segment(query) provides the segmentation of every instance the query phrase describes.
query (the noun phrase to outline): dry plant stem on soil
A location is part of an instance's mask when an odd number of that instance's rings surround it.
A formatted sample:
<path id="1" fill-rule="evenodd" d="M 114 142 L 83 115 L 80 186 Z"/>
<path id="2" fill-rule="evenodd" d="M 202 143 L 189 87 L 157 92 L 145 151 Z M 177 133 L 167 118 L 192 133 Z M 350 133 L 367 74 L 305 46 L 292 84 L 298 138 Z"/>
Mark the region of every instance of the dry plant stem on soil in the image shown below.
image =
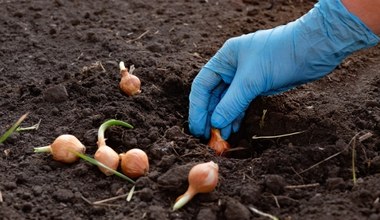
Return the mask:
<path id="1" fill-rule="evenodd" d="M 279 218 L 277 218 L 277 217 L 267 213 L 265 213 L 251 206 L 247 207 L 253 212 L 261 216 L 271 218 L 269 219 L 275 220 L 279 220 Z"/>
<path id="2" fill-rule="evenodd" d="M 137 38 L 126 41 L 126 43 L 131 43 L 131 42 L 139 40 L 143 37 L 150 32 L 150 30 L 146 30 L 146 31 L 137 37 Z"/>
<path id="3" fill-rule="evenodd" d="M 113 207 L 121 207 L 121 205 L 109 204 L 102 203 L 98 204 L 95 204 L 83 196 L 80 197 L 87 203 L 94 206 L 98 206 Z"/>
<path id="4" fill-rule="evenodd" d="M 356 175 L 356 167 L 355 163 L 356 157 L 356 138 L 354 138 L 352 146 L 352 175 L 353 183 L 355 186 L 357 182 Z"/>
<path id="5" fill-rule="evenodd" d="M 317 187 L 321 185 L 318 183 L 313 183 L 311 184 L 295 185 L 288 185 L 283 188 L 288 189 L 301 189 L 308 188 Z"/>
<path id="6" fill-rule="evenodd" d="M 350 149 L 349 148 L 354 140 L 362 133 L 360 132 L 359 132 L 355 134 L 353 138 L 352 137 L 350 141 L 347 146 L 347 147 L 340 151 L 322 160 L 311 166 L 306 169 L 302 170 L 301 172 L 297 173 L 299 175 L 308 171 L 312 169 L 329 160 L 339 155 L 348 149 Z M 364 136 L 369 137 L 367 134 L 364 134 L 362 137 Z M 363 139 L 360 140 L 364 140 L 364 138 Z"/>
<path id="7" fill-rule="evenodd" d="M 271 194 L 271 195 L 275 201 L 276 206 L 279 208 L 281 208 L 281 207 L 276 196 L 273 194 Z"/>
<path id="8" fill-rule="evenodd" d="M 356 159 L 356 139 L 354 139 L 352 147 L 352 176 L 354 185 L 356 185 L 357 181 L 356 174 L 356 167 L 355 163 Z M 368 132 L 364 134 L 357 138 L 359 142 L 365 141 L 367 139 L 373 136 L 374 135 L 370 132 Z M 365 150 L 363 148 L 364 155 L 367 161 L 367 158 Z"/>
<path id="9" fill-rule="evenodd" d="M 128 201 L 128 203 L 131 199 L 135 189 L 135 185 L 134 184 L 130 191 L 126 194 L 121 195 L 105 199 L 93 202 L 91 203 L 95 205 L 96 205 L 108 202 L 113 201 L 118 199 L 127 197 L 126 201 Z"/>
<path id="10" fill-rule="evenodd" d="M 296 173 L 299 175 L 308 171 L 314 168 L 327 161 L 339 155 L 345 151 L 346 149 L 343 150 L 338 152 L 332 155 L 317 163 L 311 166 L 306 169 L 301 171 L 302 172 Z"/>
<path id="11" fill-rule="evenodd" d="M 97 140 L 98 149 L 95 153 L 94 158 L 98 161 L 114 170 L 118 169 L 120 157 L 119 159 L 119 154 L 115 152 L 112 148 L 106 145 L 106 140 L 104 136 L 106 129 L 112 126 L 121 126 L 129 128 L 133 128 L 133 126 L 123 121 L 112 119 L 110 119 L 102 124 L 99 128 L 98 133 L 98 142 Z M 101 166 L 98 166 L 101 171 L 106 175 L 108 176 L 113 174 L 113 173 Z"/>
<path id="12" fill-rule="evenodd" d="M 0 138 L 0 143 L 2 143 L 14 132 L 25 119 L 28 115 L 30 113 L 25 113 L 27 114 L 22 115 L 15 124 L 13 124 L 11 128 L 4 133 Z"/>
<path id="13" fill-rule="evenodd" d="M 18 132 L 27 131 L 34 130 L 38 130 L 41 122 L 42 120 L 40 119 L 38 123 L 29 127 L 19 127 L 15 130 Z"/>
<path id="14" fill-rule="evenodd" d="M 263 112 L 261 119 L 259 123 L 259 127 L 262 129 L 264 127 L 265 123 L 265 118 L 267 111 L 267 109 L 264 109 Z"/>
<path id="15" fill-rule="evenodd" d="M 125 194 L 109 198 L 93 202 L 91 203 L 95 205 L 104 203 L 116 200 L 127 197 L 129 194 L 128 192 L 127 194 Z"/>
<path id="16" fill-rule="evenodd" d="M 135 184 L 131 189 L 129 193 L 128 192 L 128 196 L 126 200 L 127 201 L 129 201 L 127 202 L 131 201 L 132 198 L 135 191 Z"/>
<path id="17" fill-rule="evenodd" d="M 303 133 L 306 131 L 297 131 L 299 132 L 295 132 L 286 134 L 279 135 L 267 136 L 254 136 L 251 138 L 255 140 L 258 139 L 268 139 L 279 138 L 284 137 L 291 136 Z"/>
<path id="18" fill-rule="evenodd" d="M 358 141 L 361 142 L 373 136 L 374 135 L 370 132 L 368 132 L 358 138 Z"/>

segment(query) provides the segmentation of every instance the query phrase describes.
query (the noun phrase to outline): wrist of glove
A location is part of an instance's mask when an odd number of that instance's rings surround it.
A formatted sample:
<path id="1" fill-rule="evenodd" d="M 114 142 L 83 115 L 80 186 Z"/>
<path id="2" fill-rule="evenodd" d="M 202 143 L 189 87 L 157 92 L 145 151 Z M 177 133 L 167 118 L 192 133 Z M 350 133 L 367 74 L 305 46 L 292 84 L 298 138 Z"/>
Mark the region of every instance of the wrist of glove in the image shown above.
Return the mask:
<path id="1" fill-rule="evenodd" d="M 305 15 L 293 22 L 268 30 L 263 30 L 227 40 L 223 46 L 202 69 L 193 82 L 190 95 L 189 118 L 189 128 L 194 135 L 209 138 L 211 126 L 221 130 L 223 138 L 227 139 L 231 133 L 238 130 L 245 111 L 252 100 L 259 95 L 272 94 L 283 91 L 304 83 L 318 79 L 329 73 L 346 57 L 355 51 L 376 45 L 379 41 L 378 37 L 373 33 L 356 17 L 349 13 L 339 0 L 321 0 Z"/>

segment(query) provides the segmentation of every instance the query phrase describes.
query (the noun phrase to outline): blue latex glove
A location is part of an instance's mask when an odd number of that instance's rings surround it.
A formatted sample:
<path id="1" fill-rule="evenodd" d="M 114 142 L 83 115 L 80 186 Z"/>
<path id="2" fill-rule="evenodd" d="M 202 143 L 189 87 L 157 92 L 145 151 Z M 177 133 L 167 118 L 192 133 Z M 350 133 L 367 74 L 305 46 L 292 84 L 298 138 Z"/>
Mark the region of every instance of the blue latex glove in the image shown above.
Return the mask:
<path id="1" fill-rule="evenodd" d="M 355 16 L 346 9 L 339 0 L 320 0 L 308 13 L 295 21 L 269 30 L 263 30 L 227 40 L 221 49 L 209 61 L 201 70 L 193 82 L 190 95 L 189 118 L 189 124 L 190 132 L 196 136 L 210 138 L 210 126 L 220 129 L 224 139 L 228 138 L 231 133 L 238 130 L 245 111 L 253 99 L 259 95 L 274 94 L 307 82 L 318 79 L 332 71 L 346 57 L 355 51 L 376 45 L 379 41 L 378 37 L 373 33 Z"/>

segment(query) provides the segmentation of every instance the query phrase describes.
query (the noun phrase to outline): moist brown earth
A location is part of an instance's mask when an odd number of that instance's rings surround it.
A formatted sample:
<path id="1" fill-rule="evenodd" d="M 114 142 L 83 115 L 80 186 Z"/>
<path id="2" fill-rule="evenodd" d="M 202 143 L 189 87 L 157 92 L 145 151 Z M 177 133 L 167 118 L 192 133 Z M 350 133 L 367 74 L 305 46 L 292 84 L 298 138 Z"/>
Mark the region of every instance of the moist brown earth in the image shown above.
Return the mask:
<path id="1" fill-rule="evenodd" d="M 350 56 L 327 77 L 281 94 L 255 99 L 248 110 L 240 131 L 229 139 L 233 149 L 226 157 L 219 157 L 206 146 L 207 141 L 190 136 L 188 129 L 188 97 L 192 81 L 200 69 L 228 38 L 284 24 L 297 18 L 312 8 L 315 1 L 287 0 L 266 1 L 254 0 L 183 0 L 134 0 L 90 1 L 68 0 L 0 0 L 0 134 L 4 133 L 22 114 L 30 112 L 20 127 L 29 127 L 41 121 L 38 130 L 16 132 L 0 146 L 0 219 L 269 219 L 256 213 L 254 209 L 285 219 L 380 219 L 380 154 L 380 58 L 379 47 L 358 52 Z M 60 134 L 68 133 L 77 136 L 87 147 L 87 154 L 92 156 L 96 150 L 97 130 L 101 123 L 109 119 L 118 119 L 131 123 L 135 128 L 110 127 L 106 132 L 107 144 L 120 153 L 136 147 L 144 150 L 150 158 L 150 171 L 148 175 L 137 179 L 135 194 L 128 203 L 124 196 L 133 185 L 116 176 L 107 177 L 94 166 L 82 160 L 70 165 L 53 161 L 50 155 L 33 153 L 33 147 L 49 145 Z M 220 165 L 219 185 L 212 193 L 200 194 L 180 210 L 172 211 L 175 199 L 187 189 L 187 173 L 192 165 L 213 160 Z M 117 88 L 120 78 L 118 64 L 121 60 L 136 67 L 135 74 L 142 80 L 142 93 L 133 97 L 126 96 Z M 97 206 L 90 203 L 116 196 L 123 197 Z M 304 131 L 290 136 L 262 139 L 251 139 L 255 137 L 288 134 Z M 353 161 L 353 148 L 357 154 Z"/>

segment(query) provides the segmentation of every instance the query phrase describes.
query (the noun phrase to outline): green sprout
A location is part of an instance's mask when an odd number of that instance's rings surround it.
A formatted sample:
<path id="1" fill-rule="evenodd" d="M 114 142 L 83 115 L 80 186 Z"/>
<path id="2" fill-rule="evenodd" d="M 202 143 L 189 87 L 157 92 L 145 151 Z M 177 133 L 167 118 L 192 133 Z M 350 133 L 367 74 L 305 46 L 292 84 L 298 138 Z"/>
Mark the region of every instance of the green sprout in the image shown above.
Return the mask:
<path id="1" fill-rule="evenodd" d="M 84 154 L 75 151 L 71 151 L 70 149 L 70 152 L 76 155 L 86 161 L 90 163 L 99 167 L 101 167 L 108 170 L 109 171 L 113 174 L 133 184 L 135 184 L 135 181 L 131 179 L 125 175 L 113 169 L 112 169 L 104 164 L 93 158 Z"/>
<path id="2" fill-rule="evenodd" d="M 25 119 L 28 115 L 30 113 L 25 113 L 27 114 L 22 115 L 18 120 L 17 122 L 13 124 L 11 128 L 4 133 L 0 138 L 0 143 L 2 143 L 15 131 L 16 131 L 19 126 Z"/>

